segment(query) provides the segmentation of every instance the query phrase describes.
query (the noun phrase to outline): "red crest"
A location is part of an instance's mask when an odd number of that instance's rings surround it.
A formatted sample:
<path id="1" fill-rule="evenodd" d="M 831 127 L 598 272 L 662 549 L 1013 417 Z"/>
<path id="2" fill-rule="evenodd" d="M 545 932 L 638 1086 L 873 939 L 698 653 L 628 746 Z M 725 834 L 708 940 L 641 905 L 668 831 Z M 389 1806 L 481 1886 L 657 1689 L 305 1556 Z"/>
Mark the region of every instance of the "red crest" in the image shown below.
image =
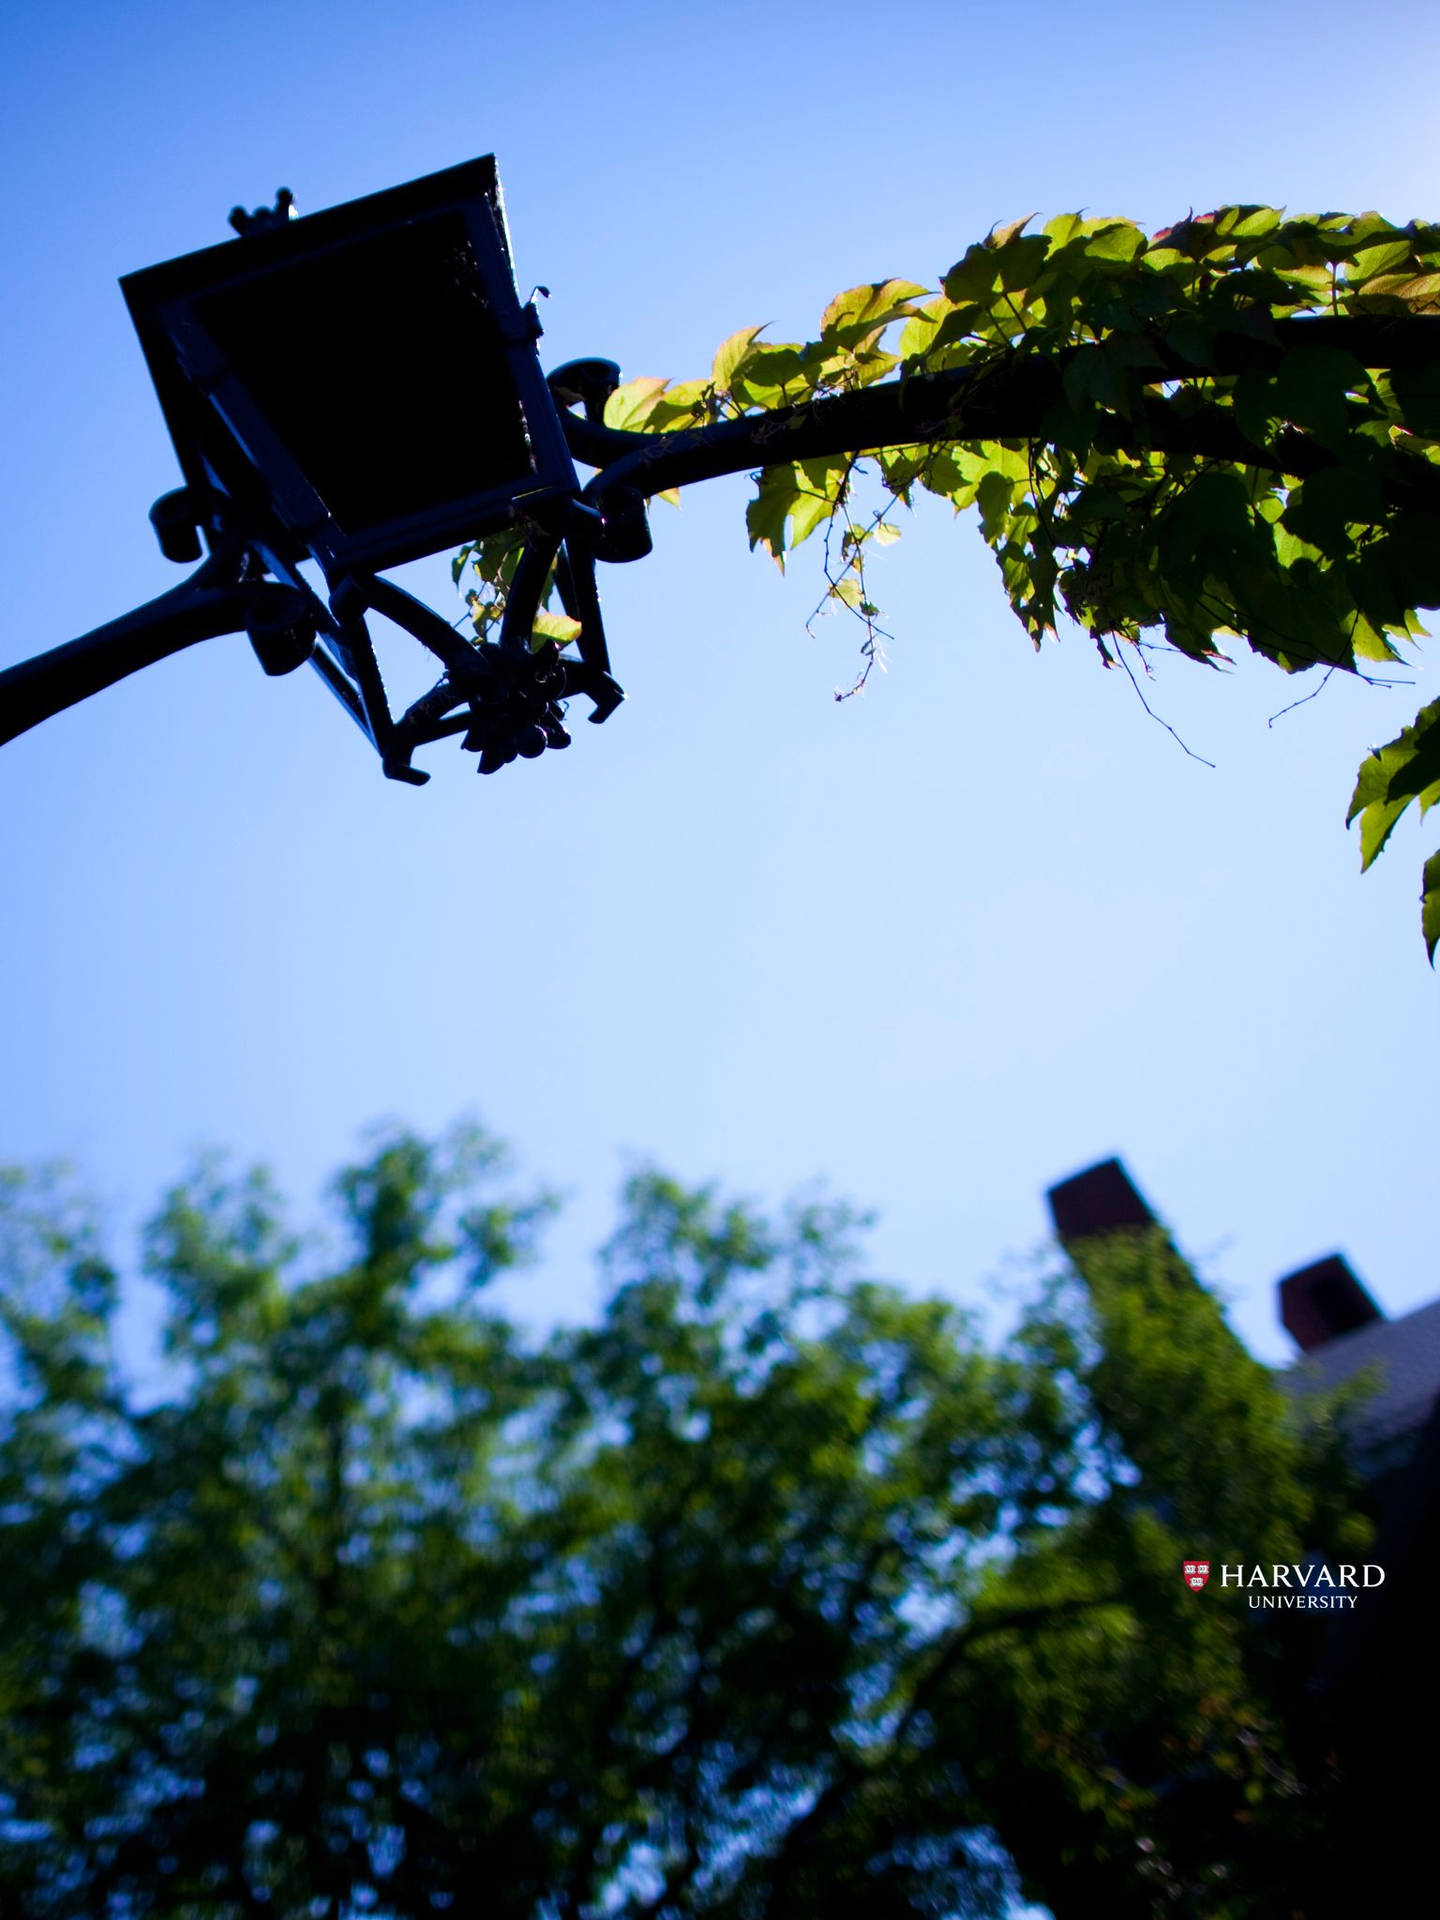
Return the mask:
<path id="1" fill-rule="evenodd" d="M 1186 1584 L 1192 1589 L 1198 1591 L 1206 1585 L 1209 1577 L 1210 1565 L 1209 1561 L 1186 1559 L 1183 1564 L 1183 1571 Z"/>

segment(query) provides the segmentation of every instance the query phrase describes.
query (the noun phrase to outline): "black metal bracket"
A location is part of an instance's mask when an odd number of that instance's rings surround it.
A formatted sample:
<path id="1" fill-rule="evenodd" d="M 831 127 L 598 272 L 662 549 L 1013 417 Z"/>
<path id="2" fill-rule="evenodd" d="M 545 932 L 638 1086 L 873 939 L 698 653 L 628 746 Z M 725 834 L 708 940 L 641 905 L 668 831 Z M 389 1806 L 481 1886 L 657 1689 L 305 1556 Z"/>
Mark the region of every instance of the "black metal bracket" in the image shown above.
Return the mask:
<path id="1" fill-rule="evenodd" d="M 274 231 L 299 216 L 291 189 L 282 187 L 278 190 L 274 207 L 248 211 L 242 206 L 233 207 L 228 217 L 230 226 L 242 237 Z"/>
<path id="2" fill-rule="evenodd" d="M 459 733 L 484 772 L 570 744 L 565 705 L 579 694 L 591 700 L 591 721 L 604 722 L 624 699 L 611 673 L 594 571 L 605 533 L 600 514 L 574 497 L 538 501 L 522 524 L 524 541 L 498 641 L 480 644 L 459 632 L 425 604 L 378 573 L 356 570 L 331 581 L 328 600 L 315 591 L 274 531 L 261 525 L 239 534 L 237 503 L 219 491 L 182 488 L 157 499 L 149 514 L 164 556 L 181 564 L 209 555 L 185 583 L 85 635 L 0 673 L 0 744 L 170 654 L 214 637 L 245 632 L 265 673 L 280 676 L 310 663 L 377 751 L 387 777 L 418 786 L 430 776 L 410 763 L 417 747 Z M 443 667 L 435 686 L 398 717 L 390 709 L 366 614 L 388 619 L 421 643 Z M 574 658 L 552 643 L 532 648 L 531 633 L 553 570 L 565 609 L 582 626 Z"/>
<path id="3" fill-rule="evenodd" d="M 218 549 L 183 584 L 86 635 L 0 673 L 0 743 L 8 741 L 51 716 L 147 666 L 200 641 L 235 632 L 247 632 L 267 673 L 286 672 L 309 656 L 314 639 L 308 610 L 286 586 L 264 581 L 247 554 Z"/>

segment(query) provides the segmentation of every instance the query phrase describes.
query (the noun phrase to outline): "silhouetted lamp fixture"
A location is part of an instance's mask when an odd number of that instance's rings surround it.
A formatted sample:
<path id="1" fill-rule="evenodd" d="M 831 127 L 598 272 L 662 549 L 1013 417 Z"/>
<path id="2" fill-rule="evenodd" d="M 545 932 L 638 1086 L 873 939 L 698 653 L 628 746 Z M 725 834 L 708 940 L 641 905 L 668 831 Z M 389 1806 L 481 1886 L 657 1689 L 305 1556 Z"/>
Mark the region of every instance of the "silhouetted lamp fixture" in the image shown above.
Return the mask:
<path id="1" fill-rule="evenodd" d="M 567 742 L 562 701 L 588 692 L 600 720 L 624 697 L 609 675 L 592 574 L 603 515 L 583 505 L 558 406 L 538 362 L 536 308 L 518 300 L 495 162 L 489 157 L 300 220 L 286 189 L 271 210 L 230 215 L 239 238 L 130 275 L 122 282 L 186 483 L 157 501 L 150 515 L 167 558 L 205 563 L 182 586 L 104 628 L 0 675 L 0 740 L 169 653 L 224 632 L 246 631 L 266 672 L 282 674 L 310 660 L 380 751 L 390 774 L 420 783 L 409 754 L 424 740 L 462 731 L 485 769 Z M 480 646 L 380 575 L 379 571 L 516 523 L 528 536 L 499 643 Z M 370 610 L 396 621 L 436 655 L 443 671 L 435 688 L 398 720 L 390 711 L 364 616 Z M 531 645 L 531 625 L 553 567 L 587 627 L 578 659 Z M 317 593 L 300 567 L 315 561 L 326 589 Z"/>
<path id="2" fill-rule="evenodd" d="M 130 276 L 122 284 L 189 488 L 198 502 L 212 489 L 244 505 L 255 528 L 286 564 L 308 553 L 332 579 L 398 564 L 505 524 L 517 510 L 538 511 L 575 493 L 576 475 L 536 354 L 538 320 L 516 298 L 494 165 L 487 160 L 304 220 L 293 218 L 288 196 L 262 225 L 242 214 L 243 238 Z"/>
<path id="3" fill-rule="evenodd" d="M 1009 377 L 959 366 L 657 434 L 614 430 L 603 416 L 620 374 L 613 362 L 587 358 L 541 373 L 535 305 L 518 300 L 495 164 L 487 157 L 301 220 L 284 190 L 271 210 L 231 214 L 238 238 L 129 276 L 122 282 L 179 458 L 185 485 L 156 502 L 151 514 L 164 554 L 181 563 L 206 558 L 184 585 L 86 636 L 0 674 L 0 742 L 183 646 L 243 630 L 270 674 L 312 663 L 376 747 L 391 778 L 423 783 L 410 758 L 419 745 L 457 734 L 485 772 L 568 743 L 567 701 L 583 692 L 602 722 L 624 697 L 610 673 L 595 563 L 635 561 L 651 551 L 645 502 L 657 493 L 724 474 L 905 444 L 1040 435 L 1060 394 L 1060 368 L 1020 360 Z M 516 560 L 496 641 L 465 635 L 383 575 L 386 568 L 507 527 L 517 533 Z M 397 716 L 391 709 L 365 617 L 376 613 L 410 633 L 439 663 L 435 684 Z M 578 630 L 573 648 L 536 640 L 536 616 L 552 585 Z M 595 469 L 582 489 L 574 463 Z"/>

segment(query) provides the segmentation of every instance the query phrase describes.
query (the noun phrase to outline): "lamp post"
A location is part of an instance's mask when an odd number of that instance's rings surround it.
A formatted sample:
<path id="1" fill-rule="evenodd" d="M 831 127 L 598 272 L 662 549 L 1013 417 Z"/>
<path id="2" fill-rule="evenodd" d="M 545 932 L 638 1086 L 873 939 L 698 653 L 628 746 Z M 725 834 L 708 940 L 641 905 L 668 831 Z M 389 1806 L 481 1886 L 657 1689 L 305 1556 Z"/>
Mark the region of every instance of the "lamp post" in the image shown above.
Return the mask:
<path id="1" fill-rule="evenodd" d="M 182 585 L 94 632 L 0 674 L 0 744 L 144 666 L 203 639 L 244 630 L 268 674 L 313 665 L 375 747 L 390 778 L 423 784 L 411 756 L 419 746 L 457 734 L 485 772 L 569 744 L 565 703 L 583 693 L 602 722 L 624 697 L 611 675 L 595 563 L 635 561 L 651 551 L 645 502 L 658 492 L 722 474 L 911 444 L 1048 439 L 1075 360 L 1106 352 L 1101 342 L 901 378 L 677 431 L 635 434 L 606 427 L 603 413 L 620 371 L 608 360 L 578 360 L 543 375 L 535 305 L 518 300 L 496 167 L 487 157 L 300 220 L 285 190 L 272 210 L 231 213 L 238 238 L 128 276 L 122 283 L 179 459 L 185 485 L 156 502 L 150 515 L 165 556 L 202 565 Z M 1275 369 L 1296 347 L 1342 348 L 1368 368 L 1434 368 L 1440 361 L 1440 315 L 1277 317 L 1259 331 L 1216 334 L 1213 363 L 1201 369 L 1162 336 L 1131 344 L 1126 368 L 1139 398 L 1104 422 L 1108 442 L 1121 450 L 1171 452 L 1272 469 L 1299 480 L 1337 461 L 1324 440 L 1288 429 L 1271 447 L 1249 437 L 1233 407 L 1171 404 L 1174 392 L 1222 375 Z M 472 641 L 382 574 L 385 568 L 506 529 L 517 553 L 497 641 Z M 365 614 L 391 619 L 433 655 L 441 671 L 431 689 L 399 715 L 391 712 Z M 1380 483 L 1381 501 L 1440 512 L 1440 472 L 1411 459 L 1390 464 Z M 578 631 L 574 652 L 532 638 L 551 579 Z M 320 570 L 322 594 L 301 571 L 307 561 Z M 574 462 L 596 469 L 582 489 Z"/>

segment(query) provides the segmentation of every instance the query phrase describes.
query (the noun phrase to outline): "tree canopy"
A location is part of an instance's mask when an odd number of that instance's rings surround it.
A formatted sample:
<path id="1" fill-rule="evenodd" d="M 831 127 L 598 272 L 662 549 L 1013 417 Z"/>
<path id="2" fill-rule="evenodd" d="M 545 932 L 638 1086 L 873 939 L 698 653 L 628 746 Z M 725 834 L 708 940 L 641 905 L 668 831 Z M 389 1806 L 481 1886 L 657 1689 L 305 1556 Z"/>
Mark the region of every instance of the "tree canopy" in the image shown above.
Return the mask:
<path id="1" fill-rule="evenodd" d="M 610 1297 L 596 1323 L 532 1339 L 486 1297 L 487 1284 L 531 1258 L 551 1201 L 514 1190 L 494 1141 L 474 1130 L 432 1144 L 395 1132 L 335 1181 L 335 1241 L 296 1234 L 267 1179 L 207 1164 L 169 1195 L 147 1234 L 147 1271 L 163 1291 L 164 1389 L 139 1396 L 114 1356 L 118 1283 L 87 1211 L 62 1184 L 9 1178 L 0 1215 L 0 1305 L 9 1418 L 0 1441 L 0 1899 L 8 1911 L 47 1916 L 429 1915 L 440 1911 L 674 1917 L 997 1915 L 1020 1890 L 1064 1915 L 1316 1913 L 1340 1777 L 1303 1711 L 1318 1648 L 1300 1616 L 1277 1631 L 1181 1582 L 1184 1556 L 1293 1561 L 1308 1549 L 1355 1557 L 1368 1538 L 1334 1407 L 1299 1409 L 1229 1333 L 1218 1305 L 1159 1231 L 1093 1247 L 1038 1288 L 1011 1338 L 990 1346 L 963 1312 L 864 1277 L 855 1214 L 831 1201 L 793 1205 L 778 1218 L 647 1171 L 630 1180 L 603 1262 Z"/>
<path id="2" fill-rule="evenodd" d="M 1037 647 L 1067 619 L 1092 637 L 1107 667 L 1158 644 L 1215 667 L 1234 638 L 1288 673 L 1384 670 L 1410 661 L 1423 609 L 1440 605 L 1440 226 L 1392 223 L 1378 214 L 1295 216 L 1247 204 L 1187 218 L 1151 236 L 1129 220 L 1062 216 L 1035 233 L 1018 220 L 968 248 L 937 288 L 890 278 L 838 294 L 810 342 L 774 343 L 748 325 L 722 343 L 707 377 L 634 379 L 610 395 L 589 459 L 611 462 L 631 435 L 624 482 L 649 495 L 719 471 L 760 468 L 746 520 L 750 541 L 777 559 L 822 533 L 827 597 L 862 620 L 867 668 L 880 634 L 869 561 L 896 536 L 895 511 L 924 490 L 977 515 L 1014 611 Z M 1440 700 L 1362 763 L 1350 806 L 1367 868 L 1413 801 L 1423 815 L 1440 797 Z M 503 531 L 456 557 L 481 637 L 500 621 L 520 536 Z M 1432 960 L 1440 934 L 1440 853 L 1424 869 L 1423 932 Z M 578 623 L 550 610 L 535 628 L 535 645 L 575 638 Z M 713 429 L 729 423 L 718 464 Z"/>

